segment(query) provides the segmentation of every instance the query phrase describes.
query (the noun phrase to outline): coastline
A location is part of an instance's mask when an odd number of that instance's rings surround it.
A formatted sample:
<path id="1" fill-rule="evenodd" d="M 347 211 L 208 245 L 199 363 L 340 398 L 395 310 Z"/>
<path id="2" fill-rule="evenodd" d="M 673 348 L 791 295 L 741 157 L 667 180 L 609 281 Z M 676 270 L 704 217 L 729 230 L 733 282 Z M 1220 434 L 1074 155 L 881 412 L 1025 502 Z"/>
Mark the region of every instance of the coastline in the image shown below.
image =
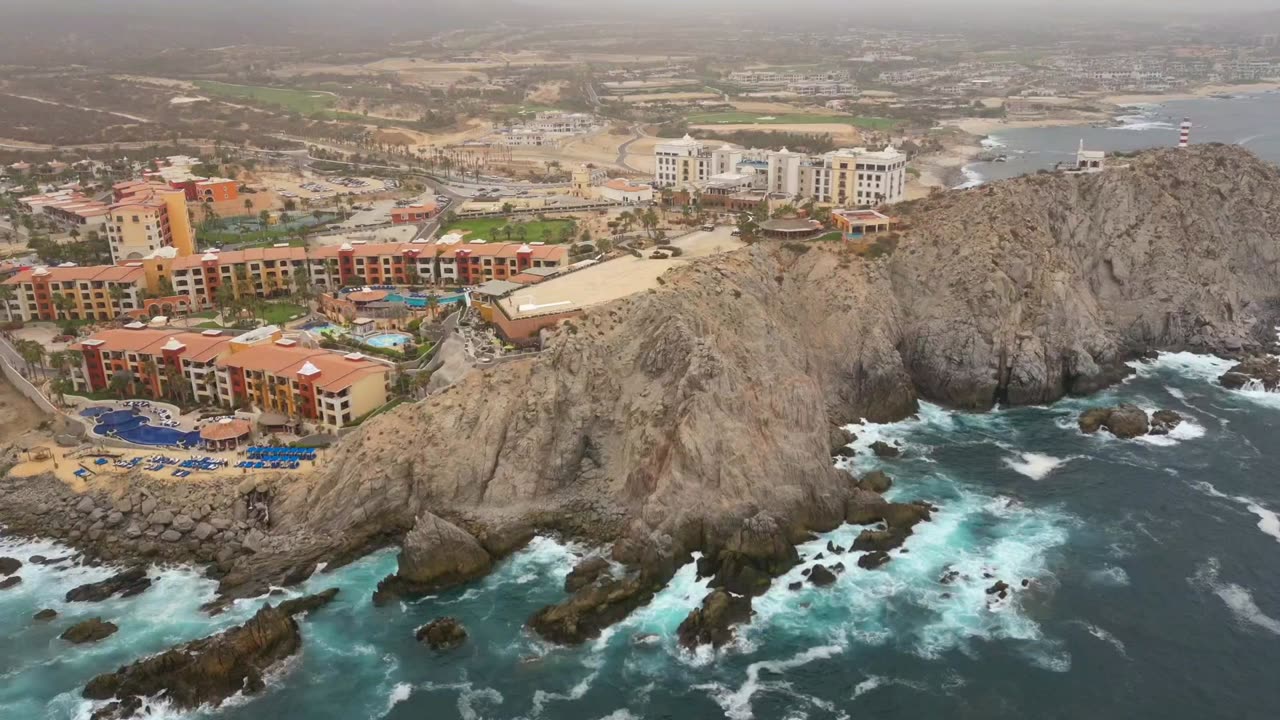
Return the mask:
<path id="1" fill-rule="evenodd" d="M 1241 84 L 1222 84 L 1206 85 L 1186 92 L 1158 94 L 1126 94 L 1104 96 L 1099 99 L 1103 102 L 1118 106 L 1161 103 L 1171 101 L 1202 99 L 1218 94 L 1249 94 L 1280 91 L 1280 81 Z"/>

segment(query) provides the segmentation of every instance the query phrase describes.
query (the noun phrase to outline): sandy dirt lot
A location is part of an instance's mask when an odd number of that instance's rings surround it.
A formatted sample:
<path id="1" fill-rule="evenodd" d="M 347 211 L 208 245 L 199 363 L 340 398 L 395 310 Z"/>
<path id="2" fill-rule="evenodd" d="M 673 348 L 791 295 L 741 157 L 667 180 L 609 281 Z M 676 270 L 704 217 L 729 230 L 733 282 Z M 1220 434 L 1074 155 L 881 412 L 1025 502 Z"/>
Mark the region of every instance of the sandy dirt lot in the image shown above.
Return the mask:
<path id="1" fill-rule="evenodd" d="M 678 92 L 670 93 L 637 94 L 613 97 L 608 99 L 629 103 L 650 102 L 691 102 L 701 100 L 716 100 L 721 98 L 720 94 L 705 92 Z"/>
<path id="2" fill-rule="evenodd" d="M 545 305 L 567 302 L 564 308 L 590 306 L 627 296 L 657 286 L 657 278 L 670 269 L 707 256 L 734 250 L 743 246 L 739 240 L 731 236 L 732 227 L 722 226 L 711 232 L 697 231 L 672 242 L 685 251 L 685 256 L 663 260 L 656 260 L 627 256 L 607 261 L 562 277 L 546 281 L 515 293 L 502 301 L 514 314 L 519 306 L 528 304 Z"/>
<path id="3" fill-rule="evenodd" d="M 528 94 L 527 100 L 531 103 L 549 105 L 557 103 L 560 100 L 561 92 L 568 83 L 562 82 L 551 82 L 538 85 L 533 91 Z"/>
<path id="4" fill-rule="evenodd" d="M 601 167 L 624 169 L 616 164 L 619 147 L 633 137 L 629 134 L 613 134 L 602 131 L 581 136 L 567 142 L 559 148 L 511 148 L 512 161 L 522 161 L 538 164 L 544 164 L 549 161 L 559 161 L 564 168 L 570 169 L 584 163 L 590 163 Z"/>
<path id="5" fill-rule="evenodd" d="M 377 178 L 351 176 L 366 183 L 364 187 L 350 188 L 329 182 L 325 176 L 306 171 L 300 176 L 293 173 L 267 171 L 257 173 L 257 182 L 266 187 L 273 196 L 291 193 L 301 199 L 317 200 L 330 198 L 338 194 L 368 195 L 387 191 L 384 181 Z M 280 204 L 260 206 L 258 200 L 266 193 L 258 193 L 254 198 L 255 210 L 268 209 Z M 314 191 L 301 186 L 310 183 L 319 184 L 324 190 Z"/>
<path id="6" fill-rule="evenodd" d="M 693 125 L 690 129 L 717 132 L 730 132 L 742 130 L 805 133 L 823 133 L 831 135 L 837 142 L 857 144 L 862 141 L 862 134 L 857 128 L 851 125 L 840 123 L 815 123 L 811 124 L 799 123 L 797 124 L 727 124 Z"/>

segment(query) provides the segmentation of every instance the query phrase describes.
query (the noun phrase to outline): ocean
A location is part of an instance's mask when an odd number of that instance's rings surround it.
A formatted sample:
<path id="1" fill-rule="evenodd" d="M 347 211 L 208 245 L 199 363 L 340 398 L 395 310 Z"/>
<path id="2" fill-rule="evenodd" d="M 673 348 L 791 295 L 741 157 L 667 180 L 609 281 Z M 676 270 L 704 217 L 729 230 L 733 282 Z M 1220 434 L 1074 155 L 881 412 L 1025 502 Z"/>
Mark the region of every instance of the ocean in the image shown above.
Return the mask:
<path id="1" fill-rule="evenodd" d="M 333 604 L 302 619 L 303 650 L 271 676 L 266 692 L 211 711 L 181 714 L 154 702 L 152 717 L 369 719 L 450 718 L 604 719 L 713 718 L 786 720 L 840 718 L 1270 718 L 1280 701 L 1274 670 L 1280 662 L 1280 445 L 1274 442 L 1280 394 L 1225 390 L 1212 382 L 1230 363 L 1207 355 L 1167 354 L 1137 367 L 1131 379 L 1097 396 L 970 415 L 924 404 L 916 417 L 894 424 L 852 426 L 860 453 L 849 461 L 858 472 L 881 467 L 895 479 L 891 497 L 929 500 L 941 508 L 881 570 L 861 570 L 847 554 L 848 570 L 829 588 L 786 589 L 802 570 L 799 566 L 755 602 L 756 615 L 728 648 L 688 653 L 675 645 L 675 628 L 707 591 L 687 565 L 653 601 L 599 639 L 575 648 L 550 647 L 523 630 L 523 622 L 538 606 L 563 598 L 563 576 L 586 548 L 545 536 L 503 562 L 485 580 L 417 601 L 375 609 L 369 594 L 396 563 L 390 550 L 315 577 L 289 595 L 336 586 L 343 590 Z M 78 691 L 95 674 L 246 619 L 262 601 L 240 601 L 223 616 L 209 618 L 196 611 L 214 587 L 190 569 L 165 568 L 157 585 L 136 598 L 73 606 L 60 600 L 67 589 L 111 572 L 92 568 L 55 569 L 25 565 L 22 585 L 0 593 L 0 718 L 86 719 L 93 708 Z M 1074 423 L 1082 408 L 1122 401 L 1178 411 L 1187 419 L 1171 436 L 1127 441 L 1080 434 Z M 415 642 L 414 628 L 444 614 L 460 619 L 471 634 L 465 646 L 443 655 Z M 56 637 L 71 621 L 96 615 L 117 623 L 121 631 L 94 646 L 69 646 Z M 0 556 L 57 555 L 66 548 L 9 538 L 0 540 Z M 859 528 L 844 526 L 801 548 L 812 557 L 830 540 L 847 547 Z M 880 461 L 866 448 L 878 438 L 902 443 L 905 457 Z M 985 592 L 998 578 L 1014 588 L 1003 602 Z M 34 623 L 30 615 L 47 606 L 61 613 L 52 623 Z"/>
<path id="2" fill-rule="evenodd" d="M 1263 159 L 1280 164 L 1280 127 L 1275 122 L 1280 116 L 1280 92 L 1268 91 L 1220 98 L 1215 97 L 1129 106 L 1108 127 L 1065 126 L 1000 130 L 994 132 L 982 143 L 989 151 L 1006 154 L 1007 162 L 975 162 L 964 167 L 967 187 L 989 180 L 999 180 L 1051 168 L 1058 162 L 1073 162 L 1081 139 L 1087 148 L 1116 152 L 1125 152 L 1177 145 L 1178 127 L 1184 117 L 1192 121 L 1191 143 L 1217 142 L 1242 145 Z"/>

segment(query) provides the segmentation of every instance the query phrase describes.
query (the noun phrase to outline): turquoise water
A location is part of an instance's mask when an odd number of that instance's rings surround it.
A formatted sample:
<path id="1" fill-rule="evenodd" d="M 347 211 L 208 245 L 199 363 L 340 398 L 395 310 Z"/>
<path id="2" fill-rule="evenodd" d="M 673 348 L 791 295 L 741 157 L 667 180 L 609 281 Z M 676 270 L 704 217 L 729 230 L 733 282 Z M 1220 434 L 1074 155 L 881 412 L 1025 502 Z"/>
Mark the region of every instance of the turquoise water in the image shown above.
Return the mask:
<path id="1" fill-rule="evenodd" d="M 1170 101 L 1129 107 L 1110 127 L 1069 126 L 996 130 L 984 144 L 994 151 L 1007 155 L 1007 162 L 978 162 L 966 166 L 965 172 L 970 184 L 983 180 L 997 180 L 1051 168 L 1058 162 L 1072 161 L 1082 139 L 1088 148 L 1116 152 L 1175 146 L 1178 138 L 1178 127 L 1184 117 L 1192 120 L 1191 143 L 1218 142 L 1241 145 L 1265 160 L 1280 163 L 1280 130 L 1276 130 L 1275 119 L 1280 116 L 1280 92 L 1244 93 L 1230 98 L 1208 98 Z"/>
<path id="2" fill-rule="evenodd" d="M 412 340 L 411 336 L 401 333 L 384 333 L 371 336 L 362 339 L 361 342 L 373 347 L 388 349 L 400 349 Z"/>
<path id="3" fill-rule="evenodd" d="M 425 297 L 405 296 L 398 293 L 391 293 L 384 299 L 388 302 L 403 302 L 410 307 L 419 309 L 427 307 L 427 300 Z M 465 294 L 454 294 L 456 295 L 438 296 L 438 305 L 442 306 L 461 302 L 465 299 Z"/>
<path id="4" fill-rule="evenodd" d="M 883 570 L 863 571 L 847 556 L 849 568 L 831 588 L 785 589 L 801 572 L 799 566 L 755 602 L 756 615 L 731 647 L 688 654 L 674 642 L 675 627 L 707 592 L 689 564 L 647 605 L 601 638 L 576 648 L 551 648 L 522 628 L 537 607 L 563 598 L 562 579 L 584 547 L 539 537 L 481 581 L 411 603 L 375 609 L 368 600 L 378 580 L 394 569 L 394 552 L 381 552 L 307 582 L 306 592 L 339 585 L 339 600 L 303 620 L 303 652 L 274 675 L 267 692 L 216 712 L 218 718 L 516 718 L 531 719 L 716 718 L 776 720 L 835 718 L 1267 718 L 1280 700 L 1272 675 L 1280 660 L 1280 486 L 1280 449 L 1274 441 L 1280 394 L 1226 391 L 1208 382 L 1227 367 L 1224 360 L 1167 354 L 1126 383 L 1097 397 L 973 416 L 924 405 L 916 418 L 895 424 L 855 426 L 858 470 L 881 466 L 896 479 L 891 496 L 928 499 L 941 507 Z M 205 618 L 194 611 L 214 587 L 188 570 L 165 570 L 159 586 L 136 598 L 70 609 L 58 599 L 70 586 L 106 575 L 107 570 L 78 568 L 62 572 L 25 566 L 25 583 L 0 595 L 0 717 L 85 718 L 90 708 L 75 693 L 93 674 L 244 619 L 258 602 L 239 602 L 227 617 Z M 1171 436 L 1129 442 L 1078 433 L 1074 420 L 1085 407 L 1122 400 L 1177 410 L 1189 420 Z M 121 625 L 120 633 L 91 648 L 68 647 L 56 638 L 71 618 L 34 626 L 29 615 L 45 606 L 80 617 L 98 614 Z M 415 643 L 413 629 L 443 614 L 460 618 L 472 636 L 457 652 L 437 654 Z M 903 443 L 905 458 L 880 463 L 866 449 L 877 439 Z M 801 548 L 810 557 L 830 539 L 847 546 L 858 529 L 844 526 Z M 59 554 L 49 544 L 7 542 L 0 555 Z M 992 603 L 987 573 L 1016 587 L 1010 599 Z M 951 585 L 938 581 L 950 569 L 961 573 Z"/>
<path id="5" fill-rule="evenodd" d="M 150 425 L 149 417 L 135 414 L 128 410 L 105 411 L 105 408 L 90 408 L 81 412 L 83 416 L 97 419 L 92 431 L 101 437 L 115 436 L 135 444 L 166 447 L 181 444 L 192 447 L 200 444 L 200 433 Z"/>

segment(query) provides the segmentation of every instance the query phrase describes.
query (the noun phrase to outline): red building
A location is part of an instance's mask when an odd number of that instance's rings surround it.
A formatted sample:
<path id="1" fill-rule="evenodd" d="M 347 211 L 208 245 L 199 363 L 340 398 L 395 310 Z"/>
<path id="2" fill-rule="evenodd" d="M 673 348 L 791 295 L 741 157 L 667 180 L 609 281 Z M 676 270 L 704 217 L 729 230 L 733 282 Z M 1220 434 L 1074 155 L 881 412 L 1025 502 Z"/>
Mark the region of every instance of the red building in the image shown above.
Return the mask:
<path id="1" fill-rule="evenodd" d="M 413 224 L 426 222 L 439 214 L 439 207 L 433 203 L 421 203 L 404 207 L 391 209 L 391 221 L 395 224 Z"/>

